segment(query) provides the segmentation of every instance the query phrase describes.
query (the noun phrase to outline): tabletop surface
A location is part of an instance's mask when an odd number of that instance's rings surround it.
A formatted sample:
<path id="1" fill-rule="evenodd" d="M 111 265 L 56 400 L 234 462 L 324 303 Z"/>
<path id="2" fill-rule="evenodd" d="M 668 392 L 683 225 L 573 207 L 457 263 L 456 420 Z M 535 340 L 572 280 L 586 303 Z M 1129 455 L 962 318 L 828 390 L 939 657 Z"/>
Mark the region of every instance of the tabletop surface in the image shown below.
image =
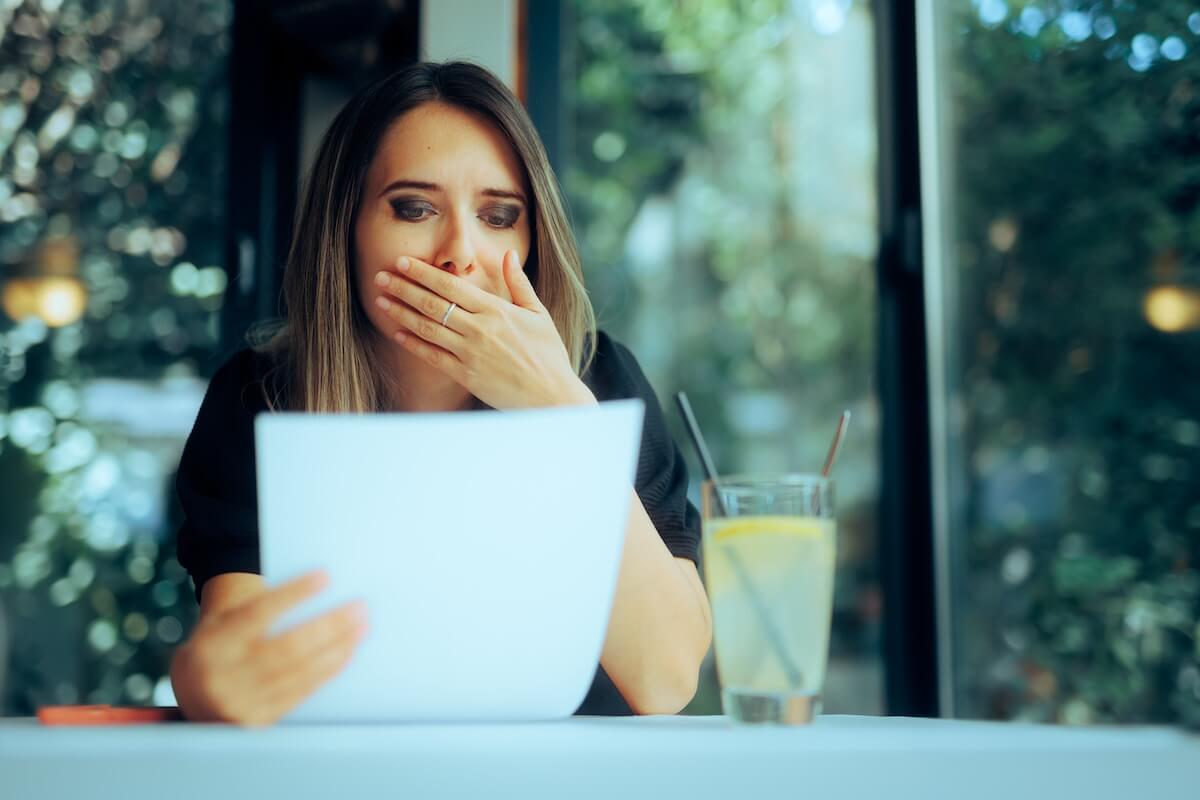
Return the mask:
<path id="1" fill-rule="evenodd" d="M 166 785 L 172 797 L 316 797 L 329 795 L 387 797 L 661 797 L 664 793 L 691 798 L 761 796 L 819 790 L 821 797 L 1089 798 L 1129 800 L 1132 792 L 1153 793 L 1154 800 L 1200 799 L 1200 735 L 1176 729 L 1151 727 L 1068 727 L 933 719 L 825 716 L 810 726 L 792 728 L 738 726 L 721 717 L 582 718 L 530 723 L 363 725 L 281 725 L 257 731 L 217 725 L 168 724 L 147 726 L 47 728 L 30 719 L 0 719 L 0 798 L 91 796 L 160 797 Z"/>

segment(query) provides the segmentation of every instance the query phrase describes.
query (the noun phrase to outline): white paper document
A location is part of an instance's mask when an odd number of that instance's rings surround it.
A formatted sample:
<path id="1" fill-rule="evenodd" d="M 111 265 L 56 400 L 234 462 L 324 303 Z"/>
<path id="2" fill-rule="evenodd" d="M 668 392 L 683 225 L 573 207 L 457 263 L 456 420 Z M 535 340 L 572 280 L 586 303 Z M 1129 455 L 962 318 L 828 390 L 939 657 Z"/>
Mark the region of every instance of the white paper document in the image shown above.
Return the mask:
<path id="1" fill-rule="evenodd" d="M 593 679 L 609 618 L 634 484 L 644 408 L 640 400 L 621 400 L 597 406 L 497 412 L 349 415 L 263 414 L 256 418 L 257 479 L 262 571 L 269 586 L 321 567 L 332 577 L 329 589 L 285 619 L 285 626 L 356 598 L 367 602 L 370 629 L 349 666 L 287 718 L 307 721 L 486 720 L 547 719 L 568 716 L 578 707 Z"/>

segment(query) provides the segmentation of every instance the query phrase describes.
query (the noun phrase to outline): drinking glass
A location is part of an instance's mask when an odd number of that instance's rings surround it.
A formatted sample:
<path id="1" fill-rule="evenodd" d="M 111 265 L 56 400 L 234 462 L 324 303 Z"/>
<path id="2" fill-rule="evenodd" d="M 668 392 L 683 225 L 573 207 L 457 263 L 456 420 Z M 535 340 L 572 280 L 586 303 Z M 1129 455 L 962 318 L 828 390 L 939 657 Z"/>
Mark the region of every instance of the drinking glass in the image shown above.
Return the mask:
<path id="1" fill-rule="evenodd" d="M 740 722 L 808 723 L 819 712 L 829 644 L 836 549 L 836 530 L 832 481 L 813 475 L 719 477 L 702 485 L 704 571 L 713 613 L 715 652 L 725 714 Z"/>

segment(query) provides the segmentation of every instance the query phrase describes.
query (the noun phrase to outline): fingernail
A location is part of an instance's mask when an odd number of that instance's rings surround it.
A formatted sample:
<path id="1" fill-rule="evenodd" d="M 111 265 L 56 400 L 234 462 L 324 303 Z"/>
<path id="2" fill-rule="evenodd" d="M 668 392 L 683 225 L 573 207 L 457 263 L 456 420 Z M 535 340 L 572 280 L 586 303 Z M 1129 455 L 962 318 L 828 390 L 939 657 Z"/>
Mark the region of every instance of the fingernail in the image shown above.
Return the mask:
<path id="1" fill-rule="evenodd" d="M 406 257 L 400 257 L 397 262 L 397 266 L 401 271 L 405 271 L 409 270 L 410 266 L 410 260 Z"/>
<path id="2" fill-rule="evenodd" d="M 388 274 L 382 271 L 377 273 L 375 280 L 376 284 L 380 286 L 387 286 L 389 279 Z"/>
<path id="3" fill-rule="evenodd" d="M 394 338 L 396 341 L 402 344 L 406 342 L 407 338 L 407 334 L 403 332 L 395 332 Z"/>
<path id="4" fill-rule="evenodd" d="M 366 622 L 368 615 L 368 610 L 364 601 L 359 600 L 350 604 L 349 608 L 349 612 L 352 618 L 359 622 Z"/>
<path id="5" fill-rule="evenodd" d="M 390 301 L 386 298 L 382 297 L 378 297 L 376 300 L 376 304 L 380 309 L 384 310 L 388 310 L 392 305 Z"/>

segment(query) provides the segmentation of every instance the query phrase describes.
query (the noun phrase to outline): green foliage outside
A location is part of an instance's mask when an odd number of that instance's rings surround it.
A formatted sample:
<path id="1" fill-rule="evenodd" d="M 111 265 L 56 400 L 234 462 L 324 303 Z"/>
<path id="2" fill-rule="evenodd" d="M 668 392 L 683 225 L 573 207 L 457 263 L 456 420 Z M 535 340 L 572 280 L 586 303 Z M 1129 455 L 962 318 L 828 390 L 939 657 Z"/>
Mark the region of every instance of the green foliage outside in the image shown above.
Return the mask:
<path id="1" fill-rule="evenodd" d="M 184 431 L 167 432 L 155 424 L 181 382 L 195 390 L 197 364 L 206 362 L 217 343 L 217 320 L 224 289 L 222 262 L 225 184 L 228 28 L 233 8 L 224 0 L 131 3 L 69 2 L 16 4 L 0 42 L 0 278 L 36 256 L 39 242 L 66 237 L 79 248 L 79 275 L 89 294 L 87 310 L 81 321 L 55 330 L 31 319 L 17 325 L 0 315 L 0 594 L 10 623 L 10 668 L 0 709 L 22 715 L 40 704 L 82 702 L 147 703 L 163 694 L 167 659 L 196 616 L 190 582 L 174 557 L 173 527 L 177 522 L 171 481 Z"/>
<path id="2" fill-rule="evenodd" d="M 1142 307 L 1148 291 L 1166 285 L 1200 289 L 1200 6 L 1188 0 L 1144 2 L 1007 3 L 1003 20 L 993 20 L 975 3 L 960 3 L 944 17 L 948 67 L 942 74 L 949 113 L 950 231 L 958 288 L 949 301 L 958 308 L 950 352 L 955 395 L 965 410 L 961 456 L 952 462 L 967 491 L 955 594 L 959 601 L 957 689 L 965 714 L 1084 722 L 1200 720 L 1200 382 L 1195 379 L 1200 332 L 1163 333 L 1150 325 Z"/>

